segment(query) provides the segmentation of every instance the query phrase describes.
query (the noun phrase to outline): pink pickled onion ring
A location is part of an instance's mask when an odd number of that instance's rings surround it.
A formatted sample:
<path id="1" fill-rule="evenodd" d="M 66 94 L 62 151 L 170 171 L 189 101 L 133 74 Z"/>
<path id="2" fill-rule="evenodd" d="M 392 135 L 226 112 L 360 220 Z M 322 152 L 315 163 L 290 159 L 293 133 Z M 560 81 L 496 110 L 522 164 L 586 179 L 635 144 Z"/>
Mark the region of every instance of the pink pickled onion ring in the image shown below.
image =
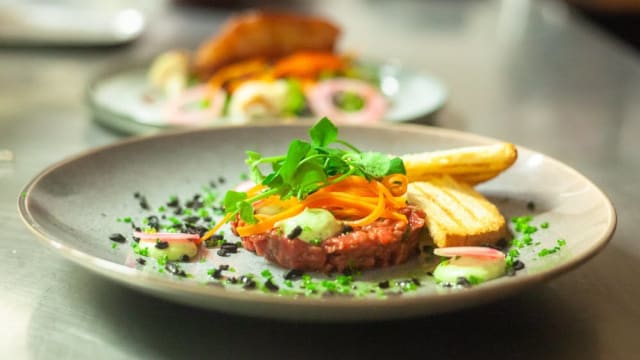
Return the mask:
<path id="1" fill-rule="evenodd" d="M 165 108 L 168 122 L 172 124 L 189 125 L 195 125 L 204 123 L 221 117 L 226 95 L 225 91 L 219 90 L 213 92 L 207 84 L 202 85 L 190 88 L 177 98 L 172 100 L 167 103 Z M 190 104 L 205 100 L 209 100 L 209 105 L 203 109 L 184 109 Z"/>
<path id="2" fill-rule="evenodd" d="M 176 243 L 179 242 L 187 242 L 200 239 L 199 234 L 174 233 L 163 232 L 151 233 L 147 233 L 136 231 L 133 234 L 133 236 L 138 238 L 142 241 L 155 241 L 157 240 Z"/>
<path id="3" fill-rule="evenodd" d="M 343 78 L 337 78 L 321 81 L 310 89 L 307 93 L 310 108 L 316 115 L 329 117 L 333 122 L 346 123 L 374 123 L 381 120 L 384 116 L 388 106 L 387 101 L 377 88 L 364 81 L 360 80 Z M 364 99 L 364 106 L 361 110 L 350 112 L 339 108 L 334 102 L 334 96 L 341 92 L 352 92 L 360 96 Z"/>
<path id="4" fill-rule="evenodd" d="M 438 248 L 434 249 L 434 254 L 438 256 L 448 257 L 465 256 L 473 257 L 477 258 L 494 259 L 505 259 L 505 254 L 495 249 L 487 247 L 473 246 L 462 246 L 460 247 L 452 247 Z"/>
<path id="5" fill-rule="evenodd" d="M 234 187 L 234 191 L 241 192 L 246 192 L 252 188 L 256 185 L 256 183 L 250 180 L 246 180 L 241 182 Z"/>

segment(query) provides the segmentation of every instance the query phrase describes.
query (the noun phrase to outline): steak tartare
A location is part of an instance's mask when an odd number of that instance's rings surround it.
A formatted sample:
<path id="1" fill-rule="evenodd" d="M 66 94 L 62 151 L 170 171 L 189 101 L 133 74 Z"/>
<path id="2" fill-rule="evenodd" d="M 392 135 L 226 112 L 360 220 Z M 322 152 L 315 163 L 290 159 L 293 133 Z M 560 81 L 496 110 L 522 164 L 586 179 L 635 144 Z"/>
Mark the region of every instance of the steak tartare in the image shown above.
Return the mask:
<path id="1" fill-rule="evenodd" d="M 383 267 L 400 264 L 408 260 L 419 252 L 419 235 L 425 224 L 425 215 L 422 210 L 412 206 L 408 206 L 398 211 L 407 217 L 407 222 L 398 220 L 381 218 L 374 222 L 359 228 L 353 228 L 345 227 L 342 233 L 331 237 L 316 245 L 303 241 L 296 237 L 291 239 L 278 228 L 274 228 L 266 232 L 242 237 L 243 247 L 261 256 L 286 268 L 308 271 L 341 272 L 347 269 L 367 269 Z M 237 220 L 230 225 L 237 236 L 236 228 L 243 225 L 242 220 Z"/>

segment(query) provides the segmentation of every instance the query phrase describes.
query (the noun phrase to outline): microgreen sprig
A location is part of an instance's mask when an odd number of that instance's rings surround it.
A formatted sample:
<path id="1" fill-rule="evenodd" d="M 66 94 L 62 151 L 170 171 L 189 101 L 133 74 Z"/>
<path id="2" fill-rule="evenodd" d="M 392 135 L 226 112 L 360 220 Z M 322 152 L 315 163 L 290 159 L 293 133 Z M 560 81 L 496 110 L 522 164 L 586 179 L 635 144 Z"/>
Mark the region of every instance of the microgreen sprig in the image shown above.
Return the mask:
<path id="1" fill-rule="evenodd" d="M 252 203 L 276 194 L 283 199 L 294 197 L 301 200 L 321 188 L 338 182 L 352 175 L 361 176 L 369 180 L 378 179 L 391 174 L 406 173 L 402 160 L 379 152 L 363 152 L 353 145 L 338 138 L 338 129 L 326 116 L 309 129 L 310 142 L 298 139 L 292 140 L 285 155 L 266 157 L 255 151 L 247 151 L 246 163 L 249 167 L 250 177 L 255 183 L 265 185 L 268 189 L 250 198 L 245 192 L 228 191 L 223 202 L 227 213 L 239 214 L 241 219 L 251 224 L 257 221 L 253 214 Z M 271 172 L 265 175 L 260 167 L 266 165 L 271 165 Z"/>

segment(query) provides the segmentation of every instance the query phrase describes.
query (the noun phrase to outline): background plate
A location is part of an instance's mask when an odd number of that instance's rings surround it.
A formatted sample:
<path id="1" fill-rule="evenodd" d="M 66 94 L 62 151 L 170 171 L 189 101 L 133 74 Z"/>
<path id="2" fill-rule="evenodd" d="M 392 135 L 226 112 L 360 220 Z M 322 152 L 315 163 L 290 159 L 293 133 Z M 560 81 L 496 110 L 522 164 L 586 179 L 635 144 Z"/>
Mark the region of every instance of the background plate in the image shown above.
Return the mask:
<path id="1" fill-rule="evenodd" d="M 528 266 L 513 277 L 506 277 L 467 289 L 444 289 L 423 278 L 420 289 L 399 296 L 354 298 L 340 296 L 307 298 L 287 296 L 206 284 L 206 270 L 225 262 L 236 268 L 238 274 L 270 269 L 278 280 L 285 271 L 246 251 L 228 258 L 221 259 L 213 252 L 206 253 L 204 262 L 194 261 L 187 269 L 195 278 L 185 279 L 158 272 L 149 264 L 142 268 L 137 265 L 128 244 L 113 249 L 107 237 L 113 232 L 131 233 L 130 225 L 115 221 L 120 216 L 144 216 L 132 194 L 141 191 L 155 209 L 172 194 L 185 198 L 200 190 L 202 185 L 223 176 L 230 187 L 246 170 L 243 163 L 245 148 L 268 154 L 282 153 L 292 138 L 306 138 L 307 126 L 295 125 L 228 127 L 166 134 L 127 141 L 95 150 L 51 166 L 28 184 L 19 200 L 19 211 L 27 226 L 45 243 L 81 266 L 128 286 L 165 298 L 200 307 L 254 316 L 325 321 L 362 320 L 403 317 L 449 311 L 486 302 L 508 295 L 573 268 L 591 257 L 605 245 L 615 229 L 615 211 L 606 196 L 592 183 L 574 170 L 544 155 L 522 148 L 518 160 L 510 170 L 480 188 L 507 217 L 534 214 L 536 223 L 549 221 L 549 229 L 534 234 L 541 247 L 553 247 L 558 238 L 565 238 L 568 245 L 556 254 L 539 259 L 536 250 L 522 251 L 521 258 Z M 396 126 L 389 125 L 376 127 L 341 127 L 341 137 L 362 148 L 397 154 L 490 143 L 495 140 L 459 132 L 413 125 Z M 376 283 L 382 279 L 397 278 L 422 269 L 420 259 L 398 267 L 366 272 L 362 276 L 362 280 Z M 535 201 L 535 211 L 528 210 L 526 203 Z"/>
<path id="2" fill-rule="evenodd" d="M 117 68 L 106 72 L 95 79 L 88 86 L 87 99 L 95 120 L 104 125 L 121 132 L 132 134 L 154 133 L 175 126 L 166 121 L 163 114 L 164 101 L 158 101 L 149 89 L 146 78 L 147 66 L 140 65 Z M 392 104 L 385 117 L 386 122 L 396 123 L 425 120 L 443 106 L 449 94 L 444 84 L 437 78 L 408 69 L 399 65 L 389 63 L 377 64 L 366 63 L 366 67 L 376 68 L 385 89 L 385 93 L 390 99 Z M 229 124 L 228 120 L 220 119 L 205 126 L 224 126 Z"/>

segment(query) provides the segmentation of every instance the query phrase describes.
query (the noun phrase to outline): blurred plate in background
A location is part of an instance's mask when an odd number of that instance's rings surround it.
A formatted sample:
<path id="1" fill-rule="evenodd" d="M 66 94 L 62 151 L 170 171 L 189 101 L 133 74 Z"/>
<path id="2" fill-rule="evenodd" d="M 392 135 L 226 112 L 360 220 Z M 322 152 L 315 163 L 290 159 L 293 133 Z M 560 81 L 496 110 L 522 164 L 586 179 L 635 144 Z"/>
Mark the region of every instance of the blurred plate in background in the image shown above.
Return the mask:
<path id="1" fill-rule="evenodd" d="M 169 122 L 165 112 L 166 100 L 154 91 L 147 82 L 147 66 L 142 65 L 138 66 L 131 65 L 108 71 L 95 79 L 88 85 L 87 96 L 88 102 L 95 120 L 108 127 L 121 132 L 132 134 L 154 133 L 164 129 L 180 127 Z M 386 122 L 395 123 L 424 121 L 444 105 L 448 95 L 445 85 L 437 78 L 392 63 L 370 64 L 378 74 L 382 93 L 390 100 L 391 104 L 385 117 Z M 212 127 L 229 124 L 230 119 L 222 118 L 197 126 Z M 302 117 L 300 120 L 309 120 Z"/>
<path id="2" fill-rule="evenodd" d="M 144 14 L 138 10 L 132 8 L 114 9 L 96 6 L 91 2 L 84 6 L 61 3 L 28 2 L 10 2 L 0 4 L 0 45 L 21 46 L 103 46 L 123 44 L 134 40 L 139 37 L 145 28 L 146 22 Z"/>

